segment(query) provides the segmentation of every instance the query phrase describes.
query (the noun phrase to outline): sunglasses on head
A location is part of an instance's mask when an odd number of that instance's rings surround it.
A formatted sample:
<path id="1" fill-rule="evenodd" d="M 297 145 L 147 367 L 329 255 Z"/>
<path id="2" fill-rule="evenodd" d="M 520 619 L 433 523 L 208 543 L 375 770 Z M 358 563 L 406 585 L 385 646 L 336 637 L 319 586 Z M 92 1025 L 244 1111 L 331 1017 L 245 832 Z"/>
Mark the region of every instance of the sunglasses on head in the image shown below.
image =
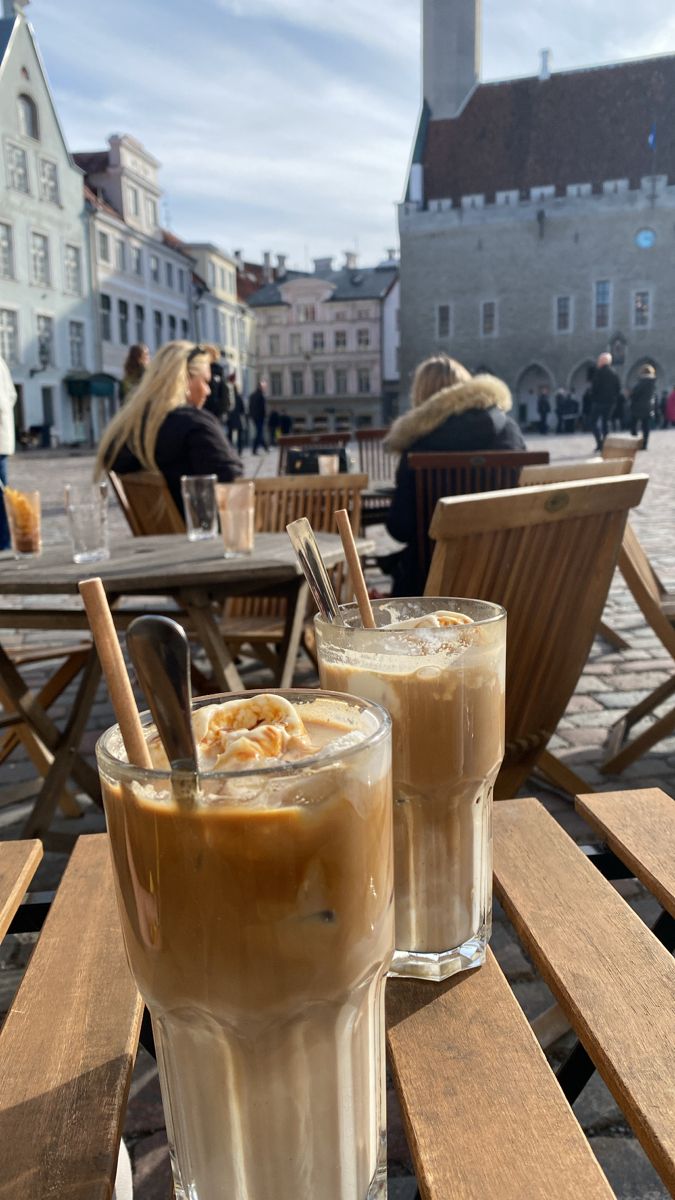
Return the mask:
<path id="1" fill-rule="evenodd" d="M 190 363 L 195 357 L 206 355 L 208 352 L 205 347 L 199 345 L 195 345 L 190 351 L 187 356 L 187 362 Z"/>

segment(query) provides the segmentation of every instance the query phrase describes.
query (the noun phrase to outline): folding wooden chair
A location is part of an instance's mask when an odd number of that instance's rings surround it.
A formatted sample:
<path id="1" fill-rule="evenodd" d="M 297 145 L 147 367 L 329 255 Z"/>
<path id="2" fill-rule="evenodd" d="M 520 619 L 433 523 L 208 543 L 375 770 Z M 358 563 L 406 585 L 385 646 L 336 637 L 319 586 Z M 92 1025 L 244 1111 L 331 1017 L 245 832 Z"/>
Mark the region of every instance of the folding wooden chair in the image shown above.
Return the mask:
<path id="1" fill-rule="evenodd" d="M 628 511 L 640 502 L 648 477 L 636 475 L 518 489 L 439 501 L 429 530 L 436 546 L 425 592 L 429 596 L 478 598 L 502 604 L 508 613 L 506 687 L 506 754 L 494 794 L 501 799 L 513 796 L 536 765 L 556 784 L 572 794 L 583 790 L 583 780 L 546 750 L 581 675 L 599 623 L 619 553 Z"/>
<path id="2" fill-rule="evenodd" d="M 108 475 L 112 488 L 134 536 L 149 536 L 185 532 L 185 523 L 174 502 L 163 475 L 158 472 L 140 471 L 119 475 L 111 470 Z"/>
<path id="3" fill-rule="evenodd" d="M 675 594 L 668 593 L 653 568 L 632 526 L 627 524 L 618 561 L 618 566 L 630 591 L 647 622 L 670 655 L 675 661 Z M 652 747 L 675 730 L 675 708 L 655 721 L 646 730 L 630 742 L 626 742 L 632 727 L 639 722 L 675 693 L 675 674 L 620 718 L 607 734 L 606 756 L 601 769 L 605 774 L 618 774 Z"/>

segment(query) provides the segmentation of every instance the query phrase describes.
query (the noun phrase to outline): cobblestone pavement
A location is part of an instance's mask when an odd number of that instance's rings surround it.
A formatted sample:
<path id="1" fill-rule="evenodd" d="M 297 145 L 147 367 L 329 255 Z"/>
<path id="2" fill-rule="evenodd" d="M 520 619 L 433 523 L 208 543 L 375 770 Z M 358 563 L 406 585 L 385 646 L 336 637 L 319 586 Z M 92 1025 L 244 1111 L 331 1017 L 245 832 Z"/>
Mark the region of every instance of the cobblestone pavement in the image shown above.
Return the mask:
<path id="1" fill-rule="evenodd" d="M 557 730 L 552 749 L 588 781 L 589 790 L 658 786 L 675 796 L 675 735 L 662 742 L 616 780 L 599 774 L 604 737 L 617 716 L 672 673 L 672 663 L 644 621 L 619 576 L 615 579 L 604 618 L 627 638 L 629 649 L 618 653 L 597 639 L 575 694 Z M 659 1200 L 667 1195 L 599 1077 L 595 1076 L 574 1107 L 619 1200 Z M 125 1131 L 134 1164 L 137 1200 L 166 1200 L 170 1176 L 165 1132 L 154 1063 L 141 1049 L 135 1071 Z M 675 431 L 654 432 L 648 451 L 638 456 L 637 470 L 645 470 L 651 477 L 642 506 L 633 518 L 640 537 L 664 583 L 675 589 L 675 479 L 672 466 L 675 455 Z M 10 480 L 19 487 L 40 486 L 43 496 L 45 541 L 64 543 L 64 553 L 69 553 L 60 493 L 65 482 L 81 482 L 90 476 L 92 461 L 90 456 L 33 451 L 16 456 L 10 463 Z M 492 946 L 528 1018 L 544 1010 L 553 999 L 523 951 L 503 913 L 497 908 Z M 409 1156 L 393 1092 L 389 1089 L 390 1200 L 413 1200 L 414 1187 Z M 31 938 L 24 937 L 4 946 L 0 960 L 0 1013 L 6 1011 L 30 951 Z M 528 437 L 528 448 L 549 448 L 552 460 L 588 457 L 592 452 L 592 437 L 580 434 L 572 436 Z M 530 783 L 525 792 L 538 795 L 572 837 L 589 841 L 589 831 L 566 799 Z M 91 755 L 97 734 L 113 720 L 109 703 L 102 687 L 93 709 L 84 747 Z M 657 906 L 638 884 L 624 881 L 619 887 L 644 920 L 653 921 Z M 32 778 L 32 768 L 18 752 L 0 768 L 0 786 Z M 0 809 L 0 838 L 17 837 L 27 804 Z M 64 866 L 64 857 L 47 853 L 37 881 L 38 886 L 53 887 Z M 91 808 L 77 827 L 86 832 L 103 827 L 101 814 Z M 112 535 L 126 533 L 124 520 L 112 501 L 110 513 Z M 273 475 L 276 469 L 276 453 L 269 452 L 261 465 L 261 474 Z M 53 711 L 57 720 L 63 717 L 70 701 L 70 692 Z M 564 1039 L 556 1046 L 551 1060 L 561 1061 L 568 1047 Z M 383 529 L 373 532 L 384 551 L 388 541 Z M 312 683 L 311 670 L 305 662 L 301 674 Z M 250 677 L 251 684 L 264 681 L 264 674 Z"/>

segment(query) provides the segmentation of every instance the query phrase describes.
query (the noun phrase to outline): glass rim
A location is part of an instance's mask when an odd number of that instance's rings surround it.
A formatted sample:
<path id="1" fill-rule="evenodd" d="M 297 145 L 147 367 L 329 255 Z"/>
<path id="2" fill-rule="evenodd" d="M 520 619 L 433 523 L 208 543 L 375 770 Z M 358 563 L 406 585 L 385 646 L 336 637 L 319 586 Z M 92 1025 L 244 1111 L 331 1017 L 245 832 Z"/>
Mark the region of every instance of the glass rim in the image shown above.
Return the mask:
<path id="1" fill-rule="evenodd" d="M 197 475 L 181 475 L 180 480 L 181 486 L 185 483 L 197 480 L 202 481 L 210 481 L 217 482 L 217 476 L 214 472 L 209 474 Z"/>
<path id="2" fill-rule="evenodd" d="M 279 695 L 287 698 L 296 697 L 309 700 L 323 698 L 349 702 L 350 706 L 372 713 L 378 720 L 378 726 L 359 742 L 331 753 L 324 750 L 302 759 L 241 770 L 197 772 L 197 777 L 205 781 L 229 782 L 233 780 L 259 777 L 272 778 L 290 777 L 304 773 L 309 768 L 328 766 L 377 745 L 391 730 L 392 724 L 389 712 L 379 703 L 348 694 L 325 689 L 246 689 L 236 693 L 218 693 L 193 699 L 193 709 L 220 701 L 245 699 L 258 695 Z M 140 784 L 164 781 L 170 785 L 174 779 L 193 778 L 193 773 L 155 768 L 141 768 L 117 757 L 109 750 L 109 744 L 115 734 L 119 732 L 119 724 L 113 724 L 97 738 L 95 749 L 98 768 L 108 768 L 118 776 L 127 777 Z M 143 727 L 154 724 L 151 712 L 145 710 L 139 714 Z"/>
<path id="3" fill-rule="evenodd" d="M 480 627 L 497 624 L 507 617 L 507 609 L 497 603 L 469 597 L 383 597 L 371 602 L 373 609 L 378 610 L 389 604 L 408 604 L 426 601 L 439 607 L 444 606 L 447 611 L 462 611 L 453 609 L 451 605 L 480 605 L 492 611 L 483 618 L 473 619 L 473 624 Z M 346 630 L 350 634 L 360 634 L 375 636 L 410 633 L 409 629 L 394 630 L 389 626 L 378 626 L 374 628 L 366 628 L 362 625 L 351 626 L 346 624 L 340 625 L 328 620 L 320 613 L 314 615 L 314 625 L 318 628 L 334 630 Z M 446 637 L 466 628 L 463 624 L 438 628 L 429 627 L 424 629 L 425 635 L 433 636 L 441 634 Z M 339 610 L 341 614 L 360 612 L 357 602 L 347 604 L 339 604 Z"/>

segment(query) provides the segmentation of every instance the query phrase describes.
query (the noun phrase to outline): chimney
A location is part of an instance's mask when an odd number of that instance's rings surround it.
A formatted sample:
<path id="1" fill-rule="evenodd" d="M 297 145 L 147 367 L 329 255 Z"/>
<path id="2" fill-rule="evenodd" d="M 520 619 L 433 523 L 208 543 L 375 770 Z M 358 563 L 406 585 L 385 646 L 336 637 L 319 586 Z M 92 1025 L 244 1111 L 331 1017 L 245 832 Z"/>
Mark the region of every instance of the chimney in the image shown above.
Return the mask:
<path id="1" fill-rule="evenodd" d="M 238 270 L 243 269 L 244 263 L 243 258 L 243 254 L 241 249 L 235 249 L 233 254 Z"/>
<path id="2" fill-rule="evenodd" d="M 551 53 L 551 49 L 542 49 L 540 52 L 541 63 L 540 61 L 539 81 L 546 81 L 550 79 L 551 75 L 551 66 L 550 68 Z"/>
<path id="3" fill-rule="evenodd" d="M 423 82 L 423 98 L 430 110 L 432 119 L 454 118 L 458 115 L 480 77 L 482 0 L 423 0 Z"/>
<path id="4" fill-rule="evenodd" d="M 286 265 L 287 255 L 283 254 L 277 254 L 277 277 L 282 278 L 286 275 L 287 270 Z"/>
<path id="5" fill-rule="evenodd" d="M 269 283 L 273 280 L 273 272 L 271 262 L 271 252 L 265 251 L 263 257 L 263 272 L 265 281 Z"/>
<path id="6" fill-rule="evenodd" d="M 357 253 L 350 251 L 345 251 L 345 261 L 344 265 L 346 269 L 351 270 L 355 270 L 357 267 Z"/>
<path id="7" fill-rule="evenodd" d="M 1 10 L 3 18 L 12 20 L 18 15 L 23 15 L 23 11 L 28 4 L 30 0 L 2 0 Z"/>
<path id="8" fill-rule="evenodd" d="M 331 272 L 333 268 L 333 262 L 332 257 L 321 257 L 313 259 L 314 267 L 314 273 L 318 275 L 326 274 Z"/>
<path id="9" fill-rule="evenodd" d="M 398 260 L 397 259 L 397 253 L 396 248 L 388 248 L 386 252 L 387 254 L 387 261 L 396 264 Z"/>

